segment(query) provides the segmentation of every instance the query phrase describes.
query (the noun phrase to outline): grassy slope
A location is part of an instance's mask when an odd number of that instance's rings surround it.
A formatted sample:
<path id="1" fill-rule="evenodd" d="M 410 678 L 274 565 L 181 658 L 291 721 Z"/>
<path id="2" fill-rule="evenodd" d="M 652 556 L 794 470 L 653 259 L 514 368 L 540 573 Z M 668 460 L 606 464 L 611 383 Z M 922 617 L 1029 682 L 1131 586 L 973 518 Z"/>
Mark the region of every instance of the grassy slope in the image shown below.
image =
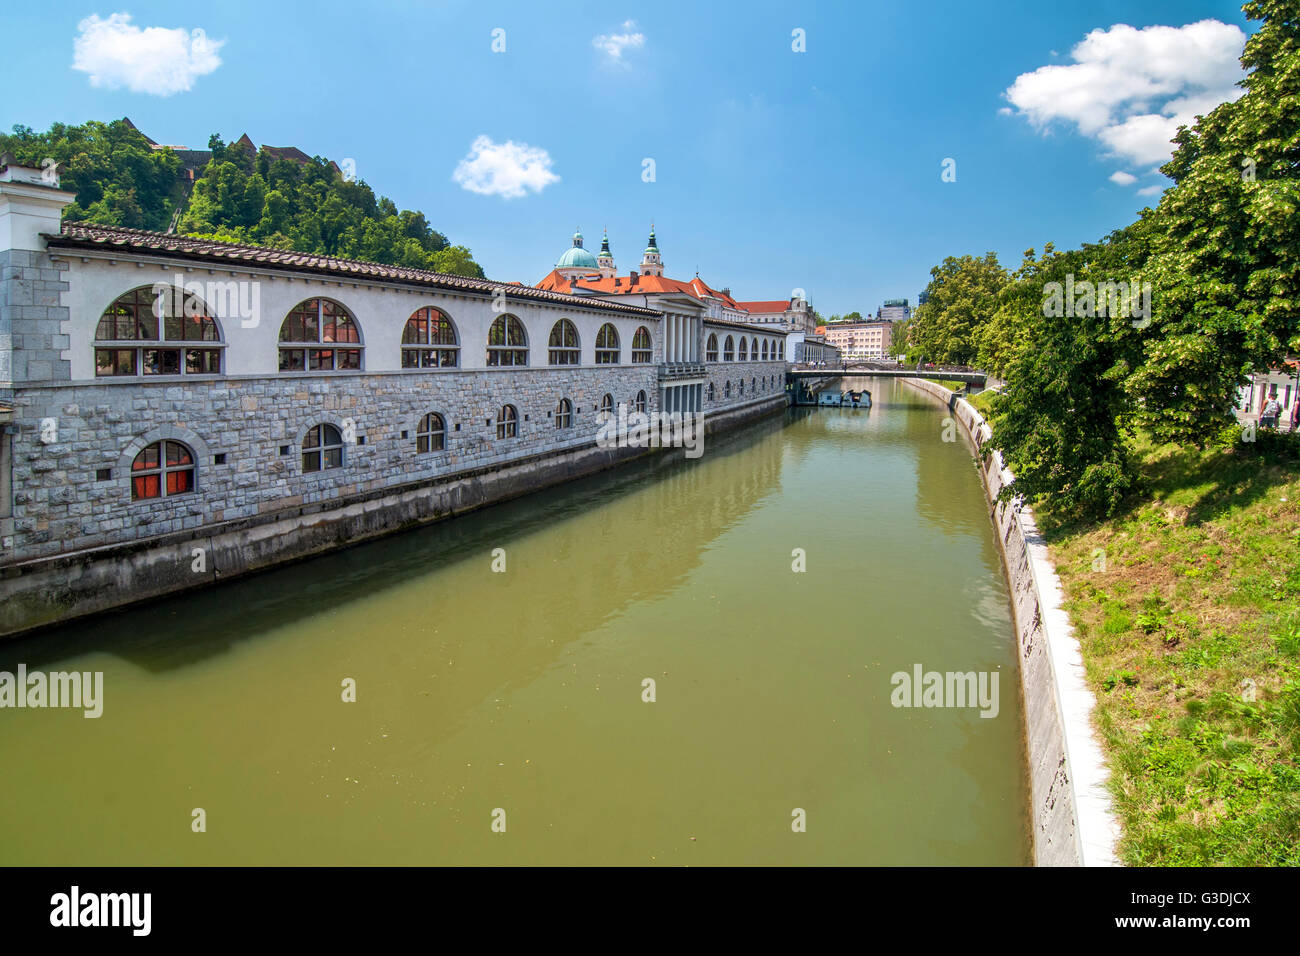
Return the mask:
<path id="1" fill-rule="evenodd" d="M 1296 458 L 1300 442 L 1262 434 L 1257 445 L 1231 444 L 1203 450 L 1145 444 L 1135 449 L 1141 463 L 1145 489 L 1129 510 L 1104 523 L 1087 527 L 1053 526 L 1050 509 L 1038 507 L 1098 705 L 1097 720 L 1112 771 L 1112 788 L 1123 824 L 1122 859 L 1132 865 L 1300 865 L 1300 470 Z M 990 391 L 973 396 L 972 403 L 986 415 Z"/>
<path id="2" fill-rule="evenodd" d="M 1130 511 L 1097 526 L 1049 531 L 1050 546 L 1098 705 L 1097 717 L 1112 769 L 1112 787 L 1124 827 L 1122 858 L 1132 865 L 1300 865 L 1300 516 L 1300 470 L 1281 453 L 1239 444 L 1200 451 L 1172 446 L 1137 448 L 1147 485 Z"/>

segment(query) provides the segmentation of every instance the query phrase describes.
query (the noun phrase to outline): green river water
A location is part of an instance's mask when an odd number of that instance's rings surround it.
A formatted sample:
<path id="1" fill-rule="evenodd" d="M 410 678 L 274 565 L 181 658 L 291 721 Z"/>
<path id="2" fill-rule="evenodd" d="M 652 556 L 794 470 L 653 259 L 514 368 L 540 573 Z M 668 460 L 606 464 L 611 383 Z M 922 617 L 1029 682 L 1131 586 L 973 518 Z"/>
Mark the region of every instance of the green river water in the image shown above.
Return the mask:
<path id="1" fill-rule="evenodd" d="M 799 409 L 707 442 L 701 459 L 637 463 L 443 523 L 224 585 L 0 644 L 0 671 L 103 671 L 103 716 L 89 720 L 76 710 L 0 710 L 0 864 L 742 864 L 1028 864 L 1030 852 L 1021 711 L 1008 595 L 976 468 L 965 443 L 941 441 L 943 409 L 898 383 L 874 380 L 872 410 Z M 999 673 L 998 716 L 984 719 L 977 708 L 894 708 L 892 673 L 924 669 Z M 793 549 L 806 551 L 806 572 L 792 572 Z M 356 702 L 342 701 L 344 678 L 356 680 Z M 492 572 L 495 548 L 505 549 L 506 572 Z M 206 813 L 206 832 L 192 831 L 193 809 Z M 806 814 L 806 832 L 791 829 L 796 807 Z M 655 702 L 643 702 L 644 679 L 655 680 Z M 492 829 L 496 809 L 504 811 L 505 833 Z"/>

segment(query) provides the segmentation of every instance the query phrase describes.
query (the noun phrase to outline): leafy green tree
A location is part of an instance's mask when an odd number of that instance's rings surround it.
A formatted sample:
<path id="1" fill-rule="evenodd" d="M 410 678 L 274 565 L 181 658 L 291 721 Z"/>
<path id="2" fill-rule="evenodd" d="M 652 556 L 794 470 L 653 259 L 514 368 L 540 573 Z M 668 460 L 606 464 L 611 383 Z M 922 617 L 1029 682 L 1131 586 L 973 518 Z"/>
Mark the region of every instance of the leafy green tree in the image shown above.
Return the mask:
<path id="1" fill-rule="evenodd" d="M 305 164 L 271 156 L 241 143 L 226 144 L 218 134 L 209 137 L 210 160 L 191 185 L 174 151 L 153 148 L 140 132 L 122 120 L 109 123 L 89 122 L 76 127 L 55 123 L 47 133 L 36 133 L 26 126 L 15 126 L 11 134 L 0 134 L 0 152 L 10 152 L 19 163 L 40 168 L 48 159 L 59 162 L 62 186 L 78 196 L 64 212 L 65 219 L 162 231 L 169 229 L 177 209 L 184 208 L 177 227 L 181 234 L 483 277 L 483 272 L 466 247 L 452 245 L 417 211 L 399 210 L 391 200 L 377 196 L 365 182 L 346 182 L 331 163 L 318 157 Z"/>
<path id="2" fill-rule="evenodd" d="M 979 330 L 996 308 L 997 297 L 1008 280 L 1006 272 L 999 264 L 995 253 L 990 252 L 982 257 L 948 257 L 931 271 L 931 280 L 925 290 L 926 301 L 913 314 L 912 341 L 920 353 L 937 362 L 968 365 L 977 355 Z"/>
<path id="3" fill-rule="evenodd" d="M 43 168 L 49 159 L 58 162 L 61 188 L 76 193 L 77 199 L 63 212 L 66 219 L 164 231 L 185 194 L 178 157 L 168 150 L 154 150 L 142 134 L 120 119 L 106 124 L 94 121 L 75 127 L 56 122 L 46 133 L 35 133 L 26 126 L 14 126 L 12 134 L 0 134 L 0 152 L 8 152 L 22 165 Z"/>
<path id="4" fill-rule="evenodd" d="M 908 339 L 911 320 L 895 320 L 891 325 L 891 335 L 888 353 L 891 357 L 906 355 L 908 350 Z"/>
<path id="5" fill-rule="evenodd" d="M 1160 201 L 1152 271 L 1155 288 L 1153 318 L 1128 386 L 1141 403 L 1142 420 L 1160 439 L 1206 442 L 1230 421 L 1238 390 L 1253 370 L 1278 364 L 1286 353 L 1300 350 L 1300 115 L 1300 21 L 1294 0 L 1253 0 L 1242 7 L 1248 18 L 1264 22 L 1248 41 L 1241 61 L 1250 74 L 1241 82 L 1247 92 L 1237 101 L 1220 105 L 1192 127 L 1180 129 L 1172 159 L 1162 169 L 1175 182 Z"/>
<path id="6" fill-rule="evenodd" d="M 1132 256 L 1133 234 L 1121 230 L 1100 243 L 1061 254 L 1048 246 L 1037 260 L 1029 250 L 1011 286 L 1001 295 L 996 320 L 985 330 L 1014 329 L 997 346 L 1007 385 L 993 401 L 994 434 L 991 447 L 999 450 L 1016 477 L 1003 496 L 1023 495 L 1030 502 L 1049 497 L 1061 517 L 1093 518 L 1113 513 L 1133 487 L 1135 471 L 1126 439 L 1131 430 L 1131 397 L 1125 386 L 1135 348 L 1131 315 L 1110 306 L 1060 309 L 1050 307 L 1050 283 L 1103 282 Z"/>

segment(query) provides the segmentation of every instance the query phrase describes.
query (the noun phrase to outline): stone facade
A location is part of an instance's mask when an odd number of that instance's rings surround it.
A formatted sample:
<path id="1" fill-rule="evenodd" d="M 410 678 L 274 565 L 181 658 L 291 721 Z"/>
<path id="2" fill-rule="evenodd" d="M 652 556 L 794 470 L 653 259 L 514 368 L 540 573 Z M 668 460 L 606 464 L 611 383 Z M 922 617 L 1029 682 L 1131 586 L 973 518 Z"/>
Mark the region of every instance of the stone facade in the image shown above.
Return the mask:
<path id="1" fill-rule="evenodd" d="M 706 367 L 705 399 L 703 407 L 706 414 L 715 411 L 769 398 L 775 395 L 785 396 L 785 367 L 783 362 L 760 362 L 709 363 Z"/>
<path id="2" fill-rule="evenodd" d="M 631 404 L 640 390 L 653 408 L 657 373 L 653 366 L 622 366 L 599 369 L 564 368 L 338 374 L 326 378 L 256 377 L 187 383 L 80 384 L 61 388 L 20 389 L 15 404 L 12 541 L 3 553 L 10 561 L 74 551 L 332 500 L 344 501 L 365 493 L 440 478 L 533 455 L 592 443 L 599 423 L 599 404 L 607 392 L 619 403 Z M 147 444 L 168 438 L 183 442 L 195 453 L 197 491 L 172 497 L 131 500 L 131 462 Z M 356 440 L 345 444 L 342 467 L 304 473 L 301 444 L 309 428 L 326 422 Z M 430 411 L 440 414 L 446 423 L 445 450 L 417 454 L 416 435 L 419 420 Z M 508 403 L 518 411 L 518 437 L 497 439 L 497 414 Z M 553 415 L 561 397 L 573 403 L 573 425 L 557 429 Z M 41 420 L 57 420 L 57 442 L 42 442 Z"/>
<path id="3" fill-rule="evenodd" d="M 0 250 L 0 398 L 11 400 L 15 384 L 30 381 L 67 380 L 70 376 L 69 366 L 62 359 L 71 345 L 63 327 L 68 313 L 61 296 L 70 288 L 66 278 L 67 263 L 53 261 L 46 253 L 16 249 Z"/>

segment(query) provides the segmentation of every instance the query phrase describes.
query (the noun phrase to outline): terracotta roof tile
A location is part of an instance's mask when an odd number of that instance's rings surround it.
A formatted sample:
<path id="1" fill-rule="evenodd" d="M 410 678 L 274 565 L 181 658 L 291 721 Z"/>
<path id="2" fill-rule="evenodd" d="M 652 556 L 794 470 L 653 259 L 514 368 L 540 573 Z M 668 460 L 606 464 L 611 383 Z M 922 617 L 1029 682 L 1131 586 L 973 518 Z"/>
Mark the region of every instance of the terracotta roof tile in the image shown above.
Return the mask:
<path id="1" fill-rule="evenodd" d="M 634 282 L 628 274 L 611 277 L 582 276 L 570 280 L 554 269 L 537 284 L 538 289 L 568 292 L 574 288 L 606 295 L 647 294 L 686 294 L 699 298 L 710 296 L 717 298 L 733 307 L 737 307 L 735 300 L 720 291 L 712 289 L 707 283 L 697 277 L 689 281 L 678 280 L 663 276 L 638 274 Z"/>
<path id="2" fill-rule="evenodd" d="M 764 300 L 762 301 L 739 301 L 735 303 L 741 308 L 752 313 L 769 313 L 786 312 L 791 308 L 790 300 Z"/>
<path id="3" fill-rule="evenodd" d="M 337 258 L 288 250 L 279 250 L 121 227 L 112 227 L 80 222 L 64 222 L 60 234 L 48 234 L 44 237 L 51 248 L 70 249 L 94 249 L 188 259 L 230 265 L 254 265 L 277 270 L 324 274 L 336 280 L 361 279 L 421 285 L 448 291 L 492 295 L 499 289 L 507 289 L 513 298 L 623 312 L 643 316 L 659 316 L 656 310 L 619 303 L 570 295 L 559 291 L 363 261 Z"/>

